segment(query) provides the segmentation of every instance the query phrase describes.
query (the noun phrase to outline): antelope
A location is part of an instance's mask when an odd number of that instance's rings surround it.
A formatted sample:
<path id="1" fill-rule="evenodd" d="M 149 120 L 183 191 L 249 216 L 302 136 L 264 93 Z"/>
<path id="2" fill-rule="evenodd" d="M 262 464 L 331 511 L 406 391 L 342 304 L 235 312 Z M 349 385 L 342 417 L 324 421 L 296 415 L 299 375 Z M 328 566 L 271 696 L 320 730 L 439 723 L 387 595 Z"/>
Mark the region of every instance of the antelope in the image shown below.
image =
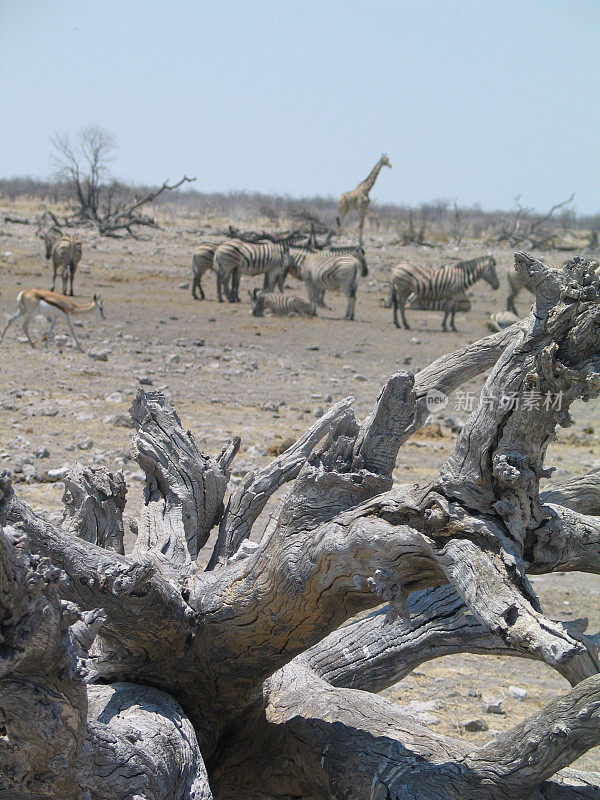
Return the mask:
<path id="1" fill-rule="evenodd" d="M 30 289 L 20 292 L 17 298 L 18 310 L 9 319 L 0 336 L 0 346 L 10 325 L 18 319 L 24 317 L 23 328 L 31 347 L 36 348 L 29 334 L 29 324 L 33 315 L 38 314 L 45 316 L 51 324 L 46 337 L 45 347 L 46 349 L 57 319 L 64 317 L 70 332 L 80 352 L 84 352 L 71 325 L 70 317 L 96 312 L 100 318 L 105 319 L 102 302 L 100 295 L 94 295 L 93 300 L 87 303 L 76 303 L 67 296 L 47 290 Z"/>

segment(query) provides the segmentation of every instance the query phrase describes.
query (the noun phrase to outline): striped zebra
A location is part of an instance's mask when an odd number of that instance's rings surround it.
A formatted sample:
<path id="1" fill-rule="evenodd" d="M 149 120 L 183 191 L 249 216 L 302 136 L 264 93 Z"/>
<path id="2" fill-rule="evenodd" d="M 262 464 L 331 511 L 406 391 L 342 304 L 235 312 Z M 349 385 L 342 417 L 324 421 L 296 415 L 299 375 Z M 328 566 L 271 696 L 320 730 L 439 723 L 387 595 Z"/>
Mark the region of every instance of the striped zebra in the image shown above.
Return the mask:
<path id="1" fill-rule="evenodd" d="M 366 270 L 366 262 L 362 261 L 355 255 L 350 253 L 344 254 L 331 253 L 324 251 L 313 252 L 300 248 L 291 247 L 287 256 L 287 271 L 300 280 L 304 282 L 309 299 L 317 305 L 321 301 L 325 290 L 332 289 L 340 290 L 347 298 L 346 319 L 353 320 L 357 289 L 360 277 Z"/>
<path id="2" fill-rule="evenodd" d="M 443 311 L 446 299 L 428 300 L 411 293 L 407 299 L 406 305 L 409 309 L 416 310 Z M 471 301 L 464 292 L 457 296 L 456 305 L 456 312 L 466 312 L 470 311 L 472 306 Z"/>
<path id="3" fill-rule="evenodd" d="M 253 276 L 264 274 L 263 289 L 270 291 L 277 285 L 283 290 L 284 266 L 284 260 L 288 247 L 287 242 L 264 242 L 252 243 L 237 239 L 231 239 L 224 242 L 217 247 L 214 257 L 214 269 L 221 282 L 229 302 L 240 302 L 238 290 L 240 275 L 244 274 Z"/>
<path id="4" fill-rule="evenodd" d="M 58 269 L 61 268 L 62 280 L 62 294 L 67 295 L 67 285 L 70 281 L 70 296 L 73 296 L 73 279 L 78 264 L 82 256 L 82 242 L 73 235 L 63 235 L 58 227 L 53 226 L 41 234 L 45 244 L 45 256 L 47 260 L 52 259 L 53 269 L 53 277 L 51 291 L 54 291 Z"/>
<path id="5" fill-rule="evenodd" d="M 203 275 L 210 269 L 214 271 L 214 256 L 218 246 L 216 243 L 206 243 L 199 246 L 193 255 L 192 262 L 193 279 L 192 286 L 192 296 L 196 299 L 205 300 L 205 295 L 201 283 Z M 221 282 L 219 274 L 215 272 L 216 276 L 217 297 L 219 302 L 223 302 L 222 295 Z M 196 289 L 200 291 L 200 297 L 197 296 Z"/>
<path id="6" fill-rule="evenodd" d="M 364 248 L 360 245 L 355 245 L 351 246 L 327 246 L 319 249 L 316 251 L 327 254 L 342 255 L 349 254 L 354 255 L 358 258 L 362 265 L 361 277 L 366 277 L 369 271 L 367 266 Z M 324 302 L 325 288 L 315 292 L 315 301 L 319 307 L 326 307 Z"/>
<path id="7" fill-rule="evenodd" d="M 254 291 L 249 293 L 252 306 L 252 316 L 263 316 L 264 311 L 270 309 L 274 315 L 282 316 L 285 315 L 316 316 L 317 311 L 316 304 L 303 296 L 295 292 L 265 292 L 264 290 L 254 289 Z"/>
<path id="8" fill-rule="evenodd" d="M 454 321 L 457 306 L 461 296 L 467 288 L 482 278 L 496 290 L 499 286 L 495 259 L 489 255 L 439 268 L 423 266 L 399 265 L 392 268 L 391 303 L 393 307 L 394 326 L 399 327 L 397 311 L 399 306 L 405 329 L 410 328 L 406 319 L 405 310 L 406 301 L 411 293 L 426 300 L 443 300 L 444 316 L 441 329 L 447 331 L 446 322 L 451 315 L 450 328 L 456 332 Z"/>

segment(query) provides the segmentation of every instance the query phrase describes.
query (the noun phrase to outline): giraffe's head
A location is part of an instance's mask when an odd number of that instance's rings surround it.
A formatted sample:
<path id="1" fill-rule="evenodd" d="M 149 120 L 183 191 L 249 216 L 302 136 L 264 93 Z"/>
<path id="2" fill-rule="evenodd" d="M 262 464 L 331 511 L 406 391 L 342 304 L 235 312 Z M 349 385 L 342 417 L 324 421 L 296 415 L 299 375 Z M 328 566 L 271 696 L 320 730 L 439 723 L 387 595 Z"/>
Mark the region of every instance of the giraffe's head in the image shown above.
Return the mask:
<path id="1" fill-rule="evenodd" d="M 391 168 L 391 164 L 387 155 L 383 154 L 381 157 L 380 161 L 382 166 L 386 166 L 390 168 Z"/>

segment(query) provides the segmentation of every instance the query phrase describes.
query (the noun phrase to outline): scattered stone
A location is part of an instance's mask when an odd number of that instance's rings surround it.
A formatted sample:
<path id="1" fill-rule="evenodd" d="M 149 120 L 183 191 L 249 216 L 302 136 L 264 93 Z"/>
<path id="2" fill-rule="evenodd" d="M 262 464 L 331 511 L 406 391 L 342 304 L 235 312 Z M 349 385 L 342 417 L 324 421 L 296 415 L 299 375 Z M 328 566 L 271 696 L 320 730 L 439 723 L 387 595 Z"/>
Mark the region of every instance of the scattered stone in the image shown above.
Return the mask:
<path id="1" fill-rule="evenodd" d="M 417 345 L 421 344 L 421 340 L 416 337 L 412 337 L 410 340 L 410 344 L 413 345 Z"/>
<path id="2" fill-rule="evenodd" d="M 503 705 L 503 700 L 500 696 L 495 698 L 484 698 L 482 702 L 482 709 L 484 713 L 489 714 L 504 714 Z"/>
<path id="3" fill-rule="evenodd" d="M 153 385 L 153 379 L 148 376 L 140 376 L 138 379 L 140 385 L 144 385 L 151 386 Z"/>
<path id="4" fill-rule="evenodd" d="M 184 290 L 190 289 L 189 288 L 189 282 L 183 282 L 179 284 L 178 283 L 178 288 Z"/>
<path id="5" fill-rule="evenodd" d="M 324 401 L 328 403 L 332 402 L 333 400 L 333 396 L 329 393 L 324 397 Z"/>
<path id="6" fill-rule="evenodd" d="M 177 353 L 173 353 L 166 356 L 165 361 L 168 364 L 176 364 L 180 362 L 180 357 Z"/>
<path id="7" fill-rule="evenodd" d="M 261 410 L 266 411 L 274 412 L 278 412 L 281 406 L 285 405 L 284 401 L 275 402 L 267 401 L 260 406 Z"/>
<path id="8" fill-rule="evenodd" d="M 482 719 L 472 719 L 462 723 L 463 730 L 470 732 L 480 732 L 487 731 L 489 728 L 488 724 Z"/>
<path id="9" fill-rule="evenodd" d="M 354 375 L 354 379 L 357 381 L 361 382 L 365 382 L 367 381 L 367 377 L 364 374 L 358 373 Z"/>
<path id="10" fill-rule="evenodd" d="M 191 344 L 197 347 L 201 347 L 205 346 L 205 340 L 203 339 L 193 339 Z"/>
<path id="11" fill-rule="evenodd" d="M 87 438 L 77 443 L 77 445 L 78 449 L 83 450 L 89 450 L 92 448 L 93 444 L 93 440 L 91 438 Z"/>
<path id="12" fill-rule="evenodd" d="M 105 397 L 105 402 L 114 403 L 121 403 L 123 402 L 123 398 L 121 393 L 119 392 L 113 392 Z"/>
<path id="13" fill-rule="evenodd" d="M 120 415 L 109 415 L 103 418 L 103 422 L 119 427 L 131 428 L 135 428 L 135 424 L 132 419 L 129 415 L 122 414 Z"/>
<path id="14" fill-rule="evenodd" d="M 251 457 L 261 457 L 267 455 L 267 450 L 259 444 L 255 444 L 248 447 L 246 453 Z"/>
<path id="15" fill-rule="evenodd" d="M 317 419 L 323 416 L 324 412 L 323 408 L 320 405 L 313 410 L 313 417 Z"/>
<path id="16" fill-rule="evenodd" d="M 89 351 L 88 355 L 91 359 L 104 362 L 108 361 L 108 357 L 112 354 L 112 350 L 108 349 L 103 349 L 101 350 L 97 350 Z"/>
<path id="17" fill-rule="evenodd" d="M 47 408 L 40 411 L 41 415 L 47 417 L 56 417 L 58 414 L 58 409 L 54 408 Z"/>
<path id="18" fill-rule="evenodd" d="M 69 465 L 63 465 L 61 467 L 49 470 L 43 474 L 46 476 L 46 482 L 56 482 L 60 480 L 66 476 L 69 470 Z"/>
<path id="19" fill-rule="evenodd" d="M 50 456 L 50 452 L 48 448 L 45 446 L 41 446 L 36 449 L 34 454 L 36 458 L 43 459 L 43 458 L 47 458 Z"/>
<path id="20" fill-rule="evenodd" d="M 527 695 L 527 691 L 520 687 L 514 685 L 510 685 L 508 689 L 508 693 L 514 698 L 522 701 L 526 699 Z"/>
<path id="21" fill-rule="evenodd" d="M 309 351 L 319 351 L 319 346 L 310 346 L 306 349 Z"/>

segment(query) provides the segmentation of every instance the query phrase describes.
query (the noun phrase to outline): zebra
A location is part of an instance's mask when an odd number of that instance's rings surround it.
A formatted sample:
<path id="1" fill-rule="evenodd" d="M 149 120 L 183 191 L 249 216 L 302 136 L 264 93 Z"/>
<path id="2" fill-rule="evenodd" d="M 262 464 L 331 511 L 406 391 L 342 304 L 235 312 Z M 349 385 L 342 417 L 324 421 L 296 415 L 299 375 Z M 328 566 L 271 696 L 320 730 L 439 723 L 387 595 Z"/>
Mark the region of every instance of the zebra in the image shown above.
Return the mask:
<path id="1" fill-rule="evenodd" d="M 63 294 L 66 294 L 67 280 L 70 269 L 71 277 L 71 297 L 73 293 L 72 285 L 75 269 L 81 257 L 81 242 L 71 236 L 63 235 L 61 229 L 57 226 L 52 226 L 44 230 L 38 229 L 38 235 L 43 239 L 45 246 L 45 258 L 53 261 L 53 278 L 51 290 L 54 292 L 58 267 L 62 268 Z"/>
<path id="2" fill-rule="evenodd" d="M 201 283 L 204 273 L 210 269 L 214 271 L 214 256 L 218 246 L 216 243 L 206 243 L 199 246 L 193 256 L 192 261 L 193 280 L 192 285 L 192 296 L 196 299 L 205 300 L 205 295 Z M 216 276 L 217 297 L 219 302 L 223 302 L 222 293 L 221 279 L 219 274 L 215 272 Z M 200 297 L 197 296 L 196 289 L 200 291 Z"/>
<path id="3" fill-rule="evenodd" d="M 347 307 L 345 315 L 346 320 L 353 320 L 357 289 L 360 277 L 366 270 L 366 262 L 360 260 L 358 256 L 351 253 L 343 254 L 329 253 L 324 251 L 312 252 L 299 248 L 291 247 L 287 253 L 285 278 L 288 272 L 298 279 L 304 281 L 309 300 L 318 304 L 325 290 L 330 289 L 339 289 L 347 298 Z"/>
<path id="4" fill-rule="evenodd" d="M 440 311 L 444 310 L 446 299 L 428 300 L 423 298 L 411 292 L 407 300 L 406 304 L 408 308 L 415 310 L 421 310 Z M 472 304 L 466 293 L 462 292 L 456 299 L 456 312 L 467 312 L 471 310 Z"/>
<path id="5" fill-rule="evenodd" d="M 520 318 L 515 314 L 508 310 L 503 311 L 498 311 L 490 314 L 490 318 L 487 323 L 487 327 L 492 333 L 497 332 L 519 321 Z"/>
<path id="6" fill-rule="evenodd" d="M 252 316 L 263 316 L 264 310 L 270 309 L 274 315 L 282 316 L 287 315 L 316 316 L 317 311 L 316 304 L 299 294 L 294 292 L 265 292 L 264 290 L 254 289 L 254 291 L 249 293 L 252 305 Z"/>
<path id="7" fill-rule="evenodd" d="M 284 266 L 284 258 L 288 248 L 288 242 L 264 242 L 252 243 L 237 239 L 231 239 L 224 242 L 217 247 L 214 257 L 214 270 L 221 281 L 229 302 L 240 302 L 238 291 L 240 274 L 253 275 L 265 274 L 263 289 L 270 291 L 276 286 L 283 290 Z M 231 277 L 231 286 L 227 286 L 229 277 Z"/>
<path id="8" fill-rule="evenodd" d="M 82 255 L 82 242 L 73 235 L 62 235 L 58 228 L 50 228 L 43 236 L 46 247 L 46 259 L 52 259 L 53 267 L 53 277 L 51 289 L 54 292 L 58 268 L 61 267 L 62 277 L 62 294 L 67 296 L 67 285 L 70 281 L 70 290 L 69 295 L 73 297 L 73 281 L 75 272 Z"/>
<path id="9" fill-rule="evenodd" d="M 399 327 L 397 311 L 399 306 L 405 329 L 410 329 L 405 314 L 405 303 L 411 292 L 426 300 L 444 300 L 444 316 L 441 329 L 447 331 L 446 322 L 451 314 L 450 327 L 456 332 L 454 321 L 456 310 L 461 294 L 478 280 L 482 278 L 488 282 L 495 291 L 499 286 L 495 259 L 489 255 L 439 268 L 422 266 L 398 265 L 392 268 L 392 282 L 390 299 L 393 307 L 394 326 Z"/>
<path id="10" fill-rule="evenodd" d="M 351 254 L 356 256 L 361 263 L 362 268 L 361 273 L 361 277 L 366 277 L 369 272 L 368 267 L 366 262 L 365 251 L 362 245 L 352 245 L 350 246 L 326 246 L 322 248 L 317 248 L 317 252 L 328 254 L 340 255 Z M 315 301 L 319 307 L 326 307 L 324 301 L 325 289 L 315 291 Z"/>
<path id="11" fill-rule="evenodd" d="M 506 310 L 516 315 L 517 315 L 515 304 L 516 297 L 523 288 L 529 288 L 525 286 L 525 280 L 518 275 L 512 268 L 507 274 L 507 278 L 509 289 L 509 293 L 506 302 Z"/>
<path id="12" fill-rule="evenodd" d="M 533 294 L 529 288 L 525 284 L 525 279 L 521 277 L 514 269 L 508 269 L 507 278 L 509 289 L 509 294 L 507 297 L 506 306 L 506 310 L 509 311 L 518 316 L 515 306 L 515 301 L 517 296 L 522 289 L 525 288 Z M 563 268 L 569 262 L 567 261 L 563 262 Z"/>

